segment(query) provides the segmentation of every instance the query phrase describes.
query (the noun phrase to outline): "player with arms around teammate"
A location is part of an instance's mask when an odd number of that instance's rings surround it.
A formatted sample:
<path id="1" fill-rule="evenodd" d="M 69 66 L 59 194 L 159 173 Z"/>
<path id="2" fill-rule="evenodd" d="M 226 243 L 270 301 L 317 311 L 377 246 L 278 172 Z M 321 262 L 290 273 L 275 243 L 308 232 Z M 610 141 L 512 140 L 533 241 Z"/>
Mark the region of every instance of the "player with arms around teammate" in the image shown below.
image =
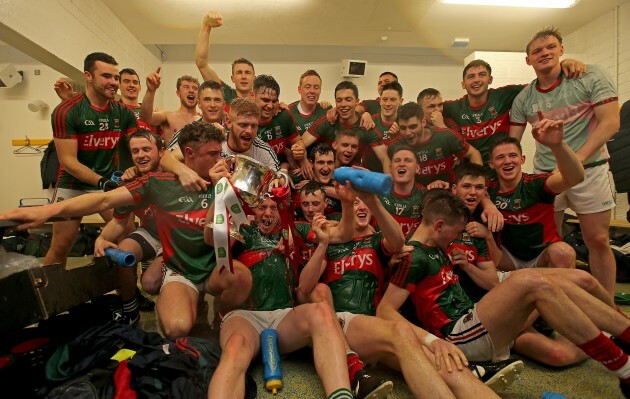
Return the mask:
<path id="1" fill-rule="evenodd" d="M 504 217 L 505 224 L 499 236 L 503 254 L 497 265 L 500 270 L 508 271 L 528 267 L 556 267 L 575 268 L 575 252 L 569 245 L 563 242 L 557 233 L 554 220 L 553 205 L 556 196 L 584 180 L 584 170 L 575 153 L 564 143 L 552 146 L 559 169 L 559 173 L 525 174 L 521 169 L 525 160 L 518 139 L 503 136 L 492 143 L 490 164 L 499 178 L 488 183 L 488 194 Z M 544 129 L 558 124 L 558 135 L 562 138 L 562 122 L 545 120 L 534 131 L 535 139 L 540 140 L 539 128 Z"/>
<path id="2" fill-rule="evenodd" d="M 19 220 L 25 222 L 18 228 L 23 229 L 34 227 L 53 217 L 73 217 L 122 206 L 153 206 L 158 224 L 158 234 L 163 247 L 164 268 L 162 284 L 157 304 L 157 311 L 165 335 L 170 338 L 188 335 L 196 318 L 198 297 L 206 292 L 220 297 L 222 309 L 229 309 L 241 305 L 246 299 L 251 287 L 251 275 L 245 267 L 235 262 L 234 273 L 219 273 L 215 266 L 214 248 L 205 244 L 204 235 L 207 214 L 214 200 L 214 188 L 211 184 L 207 190 L 196 192 L 185 192 L 174 174 L 166 173 L 149 173 L 124 186 L 104 193 L 91 194 L 41 207 L 15 210 L 0 215 L 1 220 Z M 214 126 L 197 121 L 185 126 L 178 142 L 183 150 L 185 164 L 207 181 L 217 169 L 222 170 L 224 163 L 221 159 L 221 144 L 225 138 L 223 132 Z"/>
<path id="3" fill-rule="evenodd" d="M 616 263 L 609 244 L 610 210 L 615 206 L 608 174 L 608 154 L 605 144 L 619 128 L 619 117 L 617 95 L 614 83 L 609 75 L 600 65 L 589 65 L 588 70 L 580 79 L 568 80 L 559 60 L 564 52 L 561 35 L 557 30 L 550 28 L 536 33 L 526 47 L 526 62 L 533 67 L 537 77 L 514 101 L 511 119 L 510 136 L 521 138 L 527 122 L 535 127 L 542 123 L 541 119 L 556 119 L 564 121 L 565 140 L 586 170 L 585 181 L 559 195 L 555 202 L 555 220 L 559 232 L 565 209 L 570 208 L 578 215 L 584 240 L 589 250 L 589 265 L 593 274 L 613 296 L 615 290 Z M 534 169 L 539 172 L 552 172 L 558 164 L 549 148 L 537 145 L 534 161 Z"/>
<path id="4" fill-rule="evenodd" d="M 105 256 L 105 248 L 116 248 L 133 253 L 137 260 L 143 262 L 148 262 L 158 257 L 159 264 L 154 262 L 148 271 L 143 271 L 143 289 L 152 294 L 158 294 L 161 281 L 161 264 L 162 246 L 160 242 L 153 208 L 149 206 L 137 209 L 126 207 L 114 210 L 114 217 L 102 230 L 95 243 L 95 256 Z M 130 135 L 129 142 L 134 163 L 140 175 L 160 171 L 159 166 L 160 159 L 164 151 L 164 142 L 159 135 L 146 129 L 141 128 Z M 136 279 L 137 267 L 118 267 L 119 293 L 123 302 L 124 320 L 130 324 L 134 324 L 139 320 L 138 303 L 139 297 L 137 292 Z M 136 215 L 140 220 L 140 226 L 119 243 L 119 239 L 124 236 L 130 219 Z"/>
<path id="5" fill-rule="evenodd" d="M 114 99 L 119 86 L 120 77 L 115 59 L 106 53 L 92 53 L 85 58 L 84 65 L 86 84 L 86 92 L 70 97 L 57 106 L 51 116 L 52 128 L 60 165 L 59 175 L 52 202 L 64 201 L 91 191 L 117 188 L 117 185 L 109 180 L 116 168 L 116 155 L 121 137 L 132 132 L 136 127 L 136 119 L 132 111 Z M 65 262 L 76 237 L 80 223 L 79 220 L 53 222 L 53 236 L 50 248 L 42 264 L 47 265 Z M 107 221 L 112 218 L 112 212 L 103 208 L 101 216 Z"/>

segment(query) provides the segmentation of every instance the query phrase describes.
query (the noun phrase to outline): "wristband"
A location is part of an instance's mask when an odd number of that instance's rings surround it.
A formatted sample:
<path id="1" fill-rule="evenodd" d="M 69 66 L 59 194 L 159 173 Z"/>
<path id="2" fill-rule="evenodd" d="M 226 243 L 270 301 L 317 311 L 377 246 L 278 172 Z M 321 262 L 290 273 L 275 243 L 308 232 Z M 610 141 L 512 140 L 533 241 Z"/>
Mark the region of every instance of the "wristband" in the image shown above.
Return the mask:
<path id="1" fill-rule="evenodd" d="M 428 333 L 423 339 L 422 341 L 423 345 L 427 346 L 427 347 L 434 341 L 440 338 L 430 333 Z"/>

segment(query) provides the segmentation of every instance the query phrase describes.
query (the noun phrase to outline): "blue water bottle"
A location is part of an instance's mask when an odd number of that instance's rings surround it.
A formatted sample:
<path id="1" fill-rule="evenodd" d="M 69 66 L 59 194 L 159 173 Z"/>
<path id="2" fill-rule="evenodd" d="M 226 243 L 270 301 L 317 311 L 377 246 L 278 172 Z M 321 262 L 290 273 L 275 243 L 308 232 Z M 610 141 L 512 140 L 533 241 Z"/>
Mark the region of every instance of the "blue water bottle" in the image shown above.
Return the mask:
<path id="1" fill-rule="evenodd" d="M 275 395 L 282 386 L 282 373 L 280 369 L 280 361 L 277 346 L 277 333 L 275 329 L 264 329 L 260 335 L 261 349 L 264 368 L 264 373 L 265 387 Z"/>
<path id="2" fill-rule="evenodd" d="M 133 253 L 113 248 L 107 248 L 105 251 L 105 255 L 109 257 L 112 261 L 120 266 L 130 267 L 136 264 L 136 259 Z"/>
<path id="3" fill-rule="evenodd" d="M 123 171 L 115 171 L 114 173 L 113 171 L 112 177 L 109 179 L 113 182 L 117 184 L 123 183 L 122 182 Z"/>
<path id="4" fill-rule="evenodd" d="M 366 192 L 382 195 L 390 195 L 393 184 L 392 176 L 386 174 L 348 167 L 341 167 L 336 169 L 335 170 L 333 176 L 335 180 L 343 184 L 345 181 L 349 181 L 353 187 Z"/>

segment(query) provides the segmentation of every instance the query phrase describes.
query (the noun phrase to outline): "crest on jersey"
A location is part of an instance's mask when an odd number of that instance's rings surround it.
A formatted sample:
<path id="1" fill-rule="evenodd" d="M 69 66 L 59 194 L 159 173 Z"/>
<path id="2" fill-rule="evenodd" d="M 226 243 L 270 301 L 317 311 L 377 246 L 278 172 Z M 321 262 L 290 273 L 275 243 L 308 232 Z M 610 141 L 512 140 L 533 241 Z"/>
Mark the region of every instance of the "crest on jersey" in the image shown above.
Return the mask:
<path id="1" fill-rule="evenodd" d="M 470 241 L 471 237 L 470 236 L 467 232 L 463 231 L 465 232 L 462 232 L 462 240 L 465 241 Z"/>
<path id="2" fill-rule="evenodd" d="M 490 106 L 488 109 L 489 112 L 492 118 L 496 118 L 498 116 L 498 112 L 496 110 L 494 106 Z"/>
<path id="3" fill-rule="evenodd" d="M 521 199 L 515 199 L 514 202 L 514 206 L 516 209 L 520 209 L 521 207 Z"/>
<path id="4" fill-rule="evenodd" d="M 114 119 L 114 128 L 116 129 L 120 129 L 120 124 L 119 119 Z"/>
<path id="5" fill-rule="evenodd" d="M 412 213 L 415 214 L 419 214 L 420 212 L 420 208 L 419 210 L 420 206 L 418 205 L 413 205 L 412 208 Z"/>
<path id="6" fill-rule="evenodd" d="M 275 126 L 274 128 L 275 132 L 277 135 L 281 135 L 282 134 L 282 130 L 281 130 L 280 126 Z"/>
<path id="7" fill-rule="evenodd" d="M 435 151 L 436 156 L 439 157 L 443 157 L 443 152 L 442 148 L 436 148 Z"/>

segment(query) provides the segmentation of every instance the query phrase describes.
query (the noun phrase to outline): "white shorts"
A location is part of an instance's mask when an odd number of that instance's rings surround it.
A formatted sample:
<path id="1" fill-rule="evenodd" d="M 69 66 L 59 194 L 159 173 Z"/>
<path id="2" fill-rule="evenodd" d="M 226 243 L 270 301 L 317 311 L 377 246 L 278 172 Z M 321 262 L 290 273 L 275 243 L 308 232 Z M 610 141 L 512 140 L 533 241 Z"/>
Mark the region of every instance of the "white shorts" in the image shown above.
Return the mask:
<path id="1" fill-rule="evenodd" d="M 555 212 L 566 210 L 568 207 L 578 214 L 591 214 L 609 210 L 615 207 L 614 194 L 613 194 L 609 171 L 609 165 L 607 163 L 593 167 L 586 168 L 584 181 L 568 190 L 565 191 L 556 196 L 554 207 Z"/>
<path id="2" fill-rule="evenodd" d="M 490 335 L 477 316 L 476 305 L 469 313 L 458 320 L 455 325 L 452 332 L 444 339 L 454 344 L 464 353 L 468 360 L 477 362 L 490 361 L 494 362 L 508 359 L 510 355 L 510 350 L 509 346 L 502 348 L 496 349 L 493 344 Z"/>
<path id="3" fill-rule="evenodd" d="M 158 256 L 162 255 L 162 246 L 160 240 L 153 237 L 147 230 L 142 227 L 138 227 L 135 231 L 129 234 L 128 238 L 129 238 L 137 242 L 140 246 L 143 252 L 143 257 L 142 261 L 147 261 L 152 259 Z"/>
<path id="4" fill-rule="evenodd" d="M 238 317 L 245 319 L 260 333 L 266 329 L 276 329 L 277 327 L 293 308 L 287 308 L 270 311 L 256 311 L 242 310 L 240 309 L 231 311 L 224 316 L 222 320 L 222 324 L 231 318 Z"/>
<path id="5" fill-rule="evenodd" d="M 510 276 L 511 272 L 512 271 L 508 271 L 506 272 L 497 270 L 497 275 L 500 283 L 504 281 Z"/>
<path id="6" fill-rule="evenodd" d="M 160 290 L 168 283 L 177 282 L 184 284 L 192 288 L 198 293 L 205 293 L 205 281 L 201 283 L 197 284 L 194 283 L 179 273 L 168 268 L 164 265 L 162 265 L 162 284 Z"/>
<path id="7" fill-rule="evenodd" d="M 58 202 L 69 199 L 77 197 L 81 195 L 92 193 L 103 192 L 97 189 L 88 191 L 86 190 L 81 190 L 61 188 L 55 188 L 53 192 L 53 196 L 51 202 L 52 203 Z"/>
<path id="8" fill-rule="evenodd" d="M 341 326 L 344 334 L 348 333 L 347 332 L 348 327 L 354 317 L 358 316 L 359 315 L 348 312 L 337 312 L 336 315 Z"/>
<path id="9" fill-rule="evenodd" d="M 541 252 L 538 256 L 533 259 L 527 261 L 519 259 L 512 255 L 504 245 L 501 250 L 504 257 L 507 256 L 511 260 L 514 265 L 516 271 L 517 270 L 527 268 L 533 268 L 537 267 L 537 263 L 540 258 L 545 252 L 547 248 Z"/>

